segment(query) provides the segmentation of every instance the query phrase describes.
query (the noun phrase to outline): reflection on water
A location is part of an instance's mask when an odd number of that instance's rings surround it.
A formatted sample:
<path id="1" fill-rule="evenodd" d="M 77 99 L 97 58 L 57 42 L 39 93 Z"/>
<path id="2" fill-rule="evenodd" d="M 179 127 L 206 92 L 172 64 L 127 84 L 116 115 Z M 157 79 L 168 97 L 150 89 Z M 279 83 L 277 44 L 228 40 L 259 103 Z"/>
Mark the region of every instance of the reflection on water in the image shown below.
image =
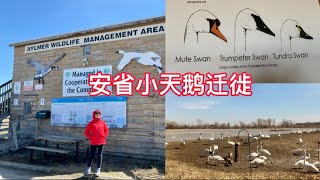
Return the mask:
<path id="1" fill-rule="evenodd" d="M 197 139 L 200 135 L 200 132 L 203 139 L 207 139 L 212 137 L 216 138 L 220 138 L 222 133 L 224 138 L 225 137 L 231 136 L 230 137 L 238 136 L 238 134 L 241 129 L 191 129 L 173 130 L 169 129 L 171 130 L 166 130 L 166 142 L 179 141 L 180 141 L 181 138 L 185 138 L 187 140 L 193 140 Z M 248 132 L 253 136 L 258 136 L 260 132 L 261 134 L 262 135 L 285 134 L 301 132 L 307 132 L 316 130 L 320 131 L 320 128 L 277 128 L 275 129 L 247 129 Z M 240 134 L 240 136 L 247 136 L 247 133 L 243 130 Z"/>

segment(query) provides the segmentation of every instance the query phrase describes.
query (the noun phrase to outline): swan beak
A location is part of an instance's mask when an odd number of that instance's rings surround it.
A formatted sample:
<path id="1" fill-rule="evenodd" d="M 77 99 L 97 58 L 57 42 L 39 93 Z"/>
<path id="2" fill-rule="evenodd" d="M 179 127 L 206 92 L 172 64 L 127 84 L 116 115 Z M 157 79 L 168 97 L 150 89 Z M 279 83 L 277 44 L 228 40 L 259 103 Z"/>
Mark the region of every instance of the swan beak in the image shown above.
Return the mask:
<path id="1" fill-rule="evenodd" d="M 263 21 L 260 16 L 259 16 L 252 14 L 252 16 L 254 19 L 256 23 L 257 29 L 257 30 L 265 33 L 275 37 L 275 35 L 267 26 Z"/>
<path id="2" fill-rule="evenodd" d="M 215 35 L 219 38 L 226 42 L 227 42 L 227 40 L 223 34 L 221 32 L 218 27 L 220 25 L 220 21 L 219 20 L 215 20 L 207 19 L 209 21 L 210 25 L 210 33 L 214 34 Z"/>
<path id="3" fill-rule="evenodd" d="M 311 39 L 312 41 L 313 37 L 312 37 L 305 32 L 302 28 L 301 26 L 297 26 L 298 30 L 299 28 L 300 34 L 300 38 L 309 39 Z"/>
<path id="4" fill-rule="evenodd" d="M 114 52 L 117 53 L 119 53 L 119 51 Z"/>

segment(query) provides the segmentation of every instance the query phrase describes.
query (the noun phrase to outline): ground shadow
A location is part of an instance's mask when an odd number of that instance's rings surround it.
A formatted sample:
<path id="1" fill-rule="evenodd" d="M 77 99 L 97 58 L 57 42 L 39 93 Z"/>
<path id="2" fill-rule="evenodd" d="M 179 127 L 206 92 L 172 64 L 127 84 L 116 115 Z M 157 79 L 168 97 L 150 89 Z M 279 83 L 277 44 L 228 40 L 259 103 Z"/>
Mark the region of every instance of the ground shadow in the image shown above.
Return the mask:
<path id="1" fill-rule="evenodd" d="M 156 161 L 139 159 L 131 157 L 116 156 L 108 154 L 103 154 L 103 163 L 101 169 L 102 175 L 104 172 L 104 175 L 99 177 L 95 177 L 94 175 L 86 176 L 79 177 L 84 171 L 87 165 L 87 160 L 86 153 L 80 153 L 78 161 L 77 163 L 74 158 L 75 154 L 72 154 L 68 157 L 66 162 L 66 166 L 63 165 L 63 157 L 54 153 L 47 153 L 47 158 L 44 158 L 44 153 L 35 151 L 32 162 L 30 162 L 30 150 L 20 150 L 18 151 L 9 153 L 1 156 L 0 160 L 39 166 L 53 168 L 52 172 L 51 172 L 45 176 L 56 175 L 68 175 L 77 174 L 77 177 L 71 179 L 99 179 L 105 175 L 106 174 L 112 177 L 126 178 L 130 177 L 136 179 L 140 179 L 144 178 L 149 179 L 148 177 L 154 177 L 157 179 L 164 179 L 164 171 L 165 166 L 163 161 Z M 96 169 L 97 162 L 95 157 L 92 166 L 92 172 L 94 173 Z"/>

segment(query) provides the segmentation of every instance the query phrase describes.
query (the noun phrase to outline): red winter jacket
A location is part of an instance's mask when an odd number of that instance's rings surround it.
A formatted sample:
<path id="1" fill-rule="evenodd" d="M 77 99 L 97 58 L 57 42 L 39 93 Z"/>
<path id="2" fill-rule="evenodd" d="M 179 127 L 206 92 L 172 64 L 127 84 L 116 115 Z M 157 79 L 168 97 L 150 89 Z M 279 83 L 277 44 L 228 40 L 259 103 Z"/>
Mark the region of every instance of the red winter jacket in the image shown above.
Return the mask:
<path id="1" fill-rule="evenodd" d="M 93 145 L 102 145 L 106 144 L 106 139 L 109 133 L 108 127 L 107 126 L 105 122 L 99 118 L 95 118 L 95 113 L 101 111 L 97 110 L 93 112 L 93 119 L 87 126 L 85 130 L 85 136 L 90 140 L 90 144 Z"/>

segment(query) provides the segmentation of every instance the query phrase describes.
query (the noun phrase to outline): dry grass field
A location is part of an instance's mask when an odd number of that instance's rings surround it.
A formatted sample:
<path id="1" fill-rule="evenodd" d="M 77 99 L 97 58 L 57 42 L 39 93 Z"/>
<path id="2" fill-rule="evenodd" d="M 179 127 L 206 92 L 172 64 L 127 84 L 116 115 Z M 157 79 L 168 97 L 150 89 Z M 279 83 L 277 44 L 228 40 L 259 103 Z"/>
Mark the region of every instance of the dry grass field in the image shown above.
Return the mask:
<path id="1" fill-rule="evenodd" d="M 180 142 L 170 142 L 166 147 L 166 179 L 320 179 L 320 173 L 308 173 L 301 169 L 294 169 L 293 165 L 300 156 L 293 155 L 293 150 L 302 147 L 298 144 L 299 140 L 299 134 L 287 134 L 282 135 L 280 139 L 277 135 L 272 135 L 271 138 L 261 140 L 263 148 L 268 150 L 271 154 L 272 164 L 269 158 L 266 162 L 266 166 L 260 166 L 256 168 L 252 168 L 252 173 L 250 174 L 249 162 L 247 158 L 248 152 L 248 146 L 239 145 L 239 158 L 238 162 L 234 162 L 231 166 L 226 166 L 225 164 L 221 163 L 216 166 L 206 164 L 206 158 L 199 156 L 201 150 L 209 147 L 208 140 L 195 141 L 187 141 L 185 148 L 180 147 Z M 318 161 L 318 141 L 319 133 L 306 133 L 301 135 L 304 142 L 304 146 L 308 149 L 311 149 L 306 152 L 311 154 L 310 163 Z M 226 137 L 219 144 L 216 140 L 213 144 L 218 144 L 219 148 L 216 154 L 221 156 L 225 156 L 230 152 L 234 153 L 234 148 L 228 148 L 227 139 Z M 258 142 L 251 142 L 251 152 L 257 151 Z M 246 141 L 232 137 L 230 140 L 241 144 Z"/>

